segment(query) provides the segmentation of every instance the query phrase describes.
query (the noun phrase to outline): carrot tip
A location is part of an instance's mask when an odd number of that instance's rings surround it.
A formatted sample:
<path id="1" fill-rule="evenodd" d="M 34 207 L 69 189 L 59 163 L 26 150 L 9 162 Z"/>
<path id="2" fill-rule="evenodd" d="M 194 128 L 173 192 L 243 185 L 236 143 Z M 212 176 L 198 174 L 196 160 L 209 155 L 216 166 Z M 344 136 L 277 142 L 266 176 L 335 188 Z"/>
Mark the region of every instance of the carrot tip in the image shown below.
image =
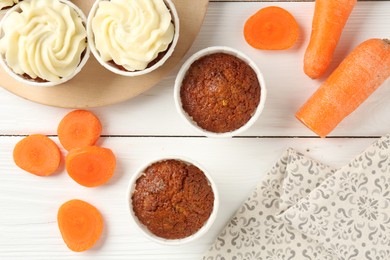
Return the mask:
<path id="1" fill-rule="evenodd" d="M 357 1 L 355 0 L 316 0 L 312 23 L 312 27 L 309 44 L 306 49 L 304 57 L 304 71 L 309 77 L 314 79 L 319 78 L 324 75 L 328 68 L 333 57 L 333 54 L 338 43 L 344 27 Z"/>
<path id="2" fill-rule="evenodd" d="M 302 124 L 312 131 L 317 135 L 322 138 L 325 138 L 327 134 L 321 132 L 315 129 L 304 120 L 306 119 L 298 114 L 300 112 L 297 112 L 295 116 Z"/>

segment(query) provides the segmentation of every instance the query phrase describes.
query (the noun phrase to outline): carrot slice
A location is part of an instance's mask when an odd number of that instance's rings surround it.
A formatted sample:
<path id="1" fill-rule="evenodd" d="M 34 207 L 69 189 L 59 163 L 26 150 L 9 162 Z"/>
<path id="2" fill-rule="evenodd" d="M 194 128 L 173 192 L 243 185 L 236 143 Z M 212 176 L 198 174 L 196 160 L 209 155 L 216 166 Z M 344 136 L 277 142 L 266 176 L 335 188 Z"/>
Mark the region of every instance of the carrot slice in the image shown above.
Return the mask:
<path id="1" fill-rule="evenodd" d="M 298 39 L 299 31 L 299 27 L 294 17 L 289 12 L 282 8 L 274 6 L 272 6 L 261 9 L 247 20 L 244 27 L 244 37 L 248 44 L 255 48 L 265 50 L 280 50 L 287 49 L 293 46 Z"/>
<path id="2" fill-rule="evenodd" d="M 304 72 L 313 79 L 321 77 L 326 71 L 332 59 L 336 47 L 338 43 L 344 27 L 353 9 L 356 4 L 357 0 L 316 0 L 311 33 L 310 41 L 304 56 Z"/>
<path id="3" fill-rule="evenodd" d="M 75 199 L 64 203 L 59 209 L 58 212 L 57 217 L 59 229 L 63 239 L 68 248 L 76 252 L 81 252 L 89 249 L 94 246 L 101 236 L 104 224 L 102 216 L 98 210 L 94 206 L 84 201 Z"/>
<path id="4" fill-rule="evenodd" d="M 390 77 L 390 40 L 369 39 L 356 47 L 345 59 L 296 114 L 296 117 L 318 135 L 324 137 L 330 133 L 343 119 L 351 113 L 373 93 L 386 79 Z"/>
<path id="5" fill-rule="evenodd" d="M 15 145 L 13 152 L 13 158 L 16 165 L 22 169 L 30 173 L 40 176 L 47 176 L 53 174 L 58 168 L 60 163 L 61 157 L 60 151 L 58 147 L 51 139 L 44 135 L 35 134 L 24 138 Z"/>
<path id="6" fill-rule="evenodd" d="M 86 146 L 94 145 L 101 134 L 102 128 L 101 122 L 99 120 L 92 112 L 84 110 L 74 110 L 66 115 L 59 124 L 57 131 L 60 142 L 66 150 L 70 150 L 76 148 L 80 148 Z"/>
<path id="7" fill-rule="evenodd" d="M 110 180 L 114 173 L 116 165 L 116 161 L 115 156 L 110 149 L 94 146 L 86 146 L 88 147 L 79 148 L 71 150 L 66 157 L 66 169 L 70 177 L 74 180 L 81 185 L 88 187 L 95 187 L 103 184 Z"/>

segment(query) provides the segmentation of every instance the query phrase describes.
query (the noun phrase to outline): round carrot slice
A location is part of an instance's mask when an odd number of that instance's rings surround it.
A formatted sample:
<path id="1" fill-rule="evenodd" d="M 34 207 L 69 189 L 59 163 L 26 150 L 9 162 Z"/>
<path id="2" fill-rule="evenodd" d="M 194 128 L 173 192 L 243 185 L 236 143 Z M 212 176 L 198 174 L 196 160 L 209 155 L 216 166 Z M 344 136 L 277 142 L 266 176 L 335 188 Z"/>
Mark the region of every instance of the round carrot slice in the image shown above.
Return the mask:
<path id="1" fill-rule="evenodd" d="M 86 146 L 88 147 L 79 148 L 71 150 L 66 157 L 66 169 L 70 177 L 74 180 L 81 185 L 88 187 L 95 187 L 103 184 L 110 180 L 114 173 L 116 165 L 116 161 L 115 156 L 110 149 L 94 146 Z"/>
<path id="2" fill-rule="evenodd" d="M 257 49 L 270 50 L 281 50 L 291 48 L 295 43 L 299 34 L 299 27 L 294 17 L 289 12 L 282 8 L 274 6 L 272 6 L 261 9 L 247 20 L 244 27 L 244 37 L 248 44 Z"/>
<path id="3" fill-rule="evenodd" d="M 101 236 L 104 224 L 102 216 L 98 210 L 93 206 L 85 201 L 74 199 L 65 203 L 59 208 L 57 216 L 58 224 L 60 232 L 65 243 L 71 251 L 79 252 L 87 250 L 94 246 Z"/>
<path id="4" fill-rule="evenodd" d="M 71 149 L 94 145 L 101 134 L 102 128 L 101 122 L 99 120 L 92 112 L 84 110 L 74 110 L 66 115 L 60 122 L 57 130 L 59 139 L 64 148 L 69 151 Z"/>
<path id="5" fill-rule="evenodd" d="M 61 157 L 60 151 L 58 147 L 51 139 L 44 135 L 35 134 L 24 138 L 15 145 L 13 152 L 13 158 L 16 165 L 22 169 L 30 173 L 40 176 L 47 176 L 53 174 L 58 168 L 60 163 Z"/>

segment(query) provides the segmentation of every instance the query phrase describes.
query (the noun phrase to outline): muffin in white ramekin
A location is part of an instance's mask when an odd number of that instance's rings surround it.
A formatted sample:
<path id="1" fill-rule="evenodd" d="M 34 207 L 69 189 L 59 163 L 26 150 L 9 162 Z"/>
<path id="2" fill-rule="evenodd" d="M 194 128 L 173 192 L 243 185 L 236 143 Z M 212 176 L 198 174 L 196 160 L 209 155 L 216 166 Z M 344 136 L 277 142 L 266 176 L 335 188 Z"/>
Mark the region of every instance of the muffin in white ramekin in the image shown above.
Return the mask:
<path id="1" fill-rule="evenodd" d="M 193 241 L 206 234 L 216 219 L 219 206 L 219 196 L 216 185 L 211 176 L 200 164 L 190 159 L 179 156 L 168 156 L 153 160 L 139 168 L 131 178 L 126 195 L 126 202 L 130 215 L 138 229 L 149 239 L 158 243 L 166 245 L 182 245 Z"/>
<path id="2" fill-rule="evenodd" d="M 152 72 L 165 63 L 172 54 L 179 39 L 179 18 L 174 5 L 171 0 L 97 0 L 91 9 L 88 19 L 87 28 L 89 45 L 92 52 L 95 57 L 102 66 L 114 73 L 125 76 L 137 76 L 146 74 Z"/>
<path id="3" fill-rule="evenodd" d="M 251 60 L 247 55 L 236 49 L 224 46 L 213 46 L 201 50 L 191 56 L 182 66 L 175 80 L 174 95 L 174 99 L 176 108 L 181 117 L 196 131 L 201 134 L 208 137 L 230 137 L 237 136 L 251 127 L 259 117 L 263 110 L 265 104 L 267 93 L 266 84 L 262 73 L 254 61 Z"/>
<path id="4" fill-rule="evenodd" d="M 25 84 L 35 86 L 54 86 L 66 82 L 75 76 L 82 68 L 88 60 L 90 51 L 87 43 L 86 18 L 82 11 L 70 1 L 64 0 L 24 0 L 7 11 L 0 23 L 0 62 L 4 70 L 12 77 L 18 81 Z"/>

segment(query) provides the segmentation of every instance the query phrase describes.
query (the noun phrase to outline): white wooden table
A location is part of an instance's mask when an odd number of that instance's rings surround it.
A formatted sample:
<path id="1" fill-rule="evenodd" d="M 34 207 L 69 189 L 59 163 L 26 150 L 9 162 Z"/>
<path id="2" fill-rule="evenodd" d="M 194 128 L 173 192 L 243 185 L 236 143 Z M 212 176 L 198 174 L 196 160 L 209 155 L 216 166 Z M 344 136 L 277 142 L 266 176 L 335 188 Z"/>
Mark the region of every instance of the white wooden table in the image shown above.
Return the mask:
<path id="1" fill-rule="evenodd" d="M 320 84 L 321 80 L 312 80 L 305 76 L 302 70 L 302 57 L 308 41 L 314 2 L 287 3 L 223 1 L 211 2 L 202 30 L 187 56 L 205 47 L 216 45 L 226 45 L 239 49 L 253 58 L 265 75 L 268 89 L 268 97 L 264 112 L 254 126 L 240 137 L 229 139 L 210 139 L 198 136 L 176 113 L 173 101 L 173 85 L 175 76 L 181 64 L 164 80 L 149 91 L 129 101 L 107 107 L 90 109 L 100 117 L 104 127 L 103 134 L 99 144 L 111 148 L 117 155 L 118 167 L 114 177 L 107 185 L 93 189 L 81 187 L 69 178 L 65 171 L 49 178 L 41 178 L 25 173 L 14 165 L 12 158 L 13 147 L 23 136 L 34 133 L 53 135 L 56 141 L 56 128 L 59 121 L 70 110 L 43 106 L 20 98 L 0 88 L 0 259 L 195 259 L 199 259 L 260 178 L 268 170 L 287 147 L 292 147 L 312 157 L 335 167 L 339 167 L 346 163 L 378 137 L 390 132 L 390 79 L 353 114 L 341 123 L 328 139 L 319 139 L 294 118 L 294 113 Z M 192 244 L 176 247 L 163 246 L 147 240 L 134 226 L 126 210 L 125 193 L 129 179 L 137 168 L 151 159 L 166 155 L 177 155 L 189 157 L 199 162 L 208 169 L 218 185 L 221 201 L 220 210 L 216 222 L 208 234 Z M 302 33 L 296 46 L 290 50 L 266 52 L 253 49 L 246 44 L 242 35 L 243 22 L 256 10 L 272 4 L 286 8 L 296 17 Z M 71 252 L 62 241 L 56 222 L 57 209 L 63 202 L 75 198 L 84 199 L 99 208 L 105 218 L 105 229 L 103 237 L 95 249 L 82 253 Z M 368 1 L 358 3 L 349 20 L 337 49 L 332 68 L 357 44 L 370 37 L 390 38 L 390 1 Z"/>

